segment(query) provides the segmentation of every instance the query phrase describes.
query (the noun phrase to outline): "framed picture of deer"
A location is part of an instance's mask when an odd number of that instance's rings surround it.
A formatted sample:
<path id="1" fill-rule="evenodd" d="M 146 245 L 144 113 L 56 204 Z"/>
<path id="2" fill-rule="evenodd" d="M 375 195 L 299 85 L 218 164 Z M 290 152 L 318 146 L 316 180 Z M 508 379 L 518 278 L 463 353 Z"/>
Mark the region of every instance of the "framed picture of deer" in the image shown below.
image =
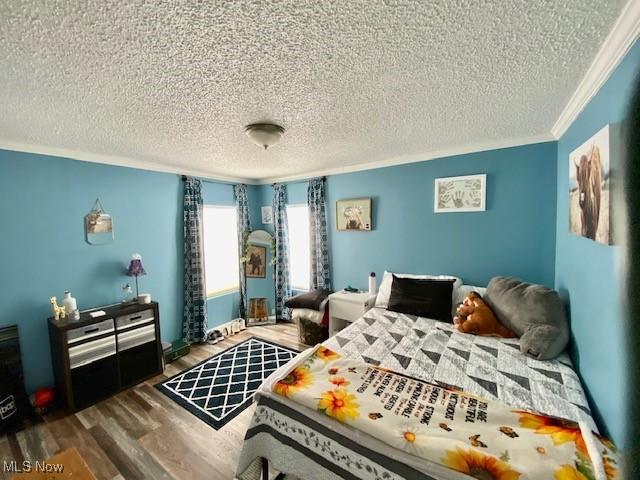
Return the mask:
<path id="1" fill-rule="evenodd" d="M 611 167 L 610 162 L 610 125 L 607 125 L 576 149 L 569 156 L 569 226 L 572 233 L 606 244 L 613 244 L 613 237 L 610 222 Z"/>
<path id="2" fill-rule="evenodd" d="M 435 179 L 434 200 L 434 213 L 461 212 L 477 212 L 486 210 L 486 174 L 479 174 L 463 176 L 440 178 Z"/>

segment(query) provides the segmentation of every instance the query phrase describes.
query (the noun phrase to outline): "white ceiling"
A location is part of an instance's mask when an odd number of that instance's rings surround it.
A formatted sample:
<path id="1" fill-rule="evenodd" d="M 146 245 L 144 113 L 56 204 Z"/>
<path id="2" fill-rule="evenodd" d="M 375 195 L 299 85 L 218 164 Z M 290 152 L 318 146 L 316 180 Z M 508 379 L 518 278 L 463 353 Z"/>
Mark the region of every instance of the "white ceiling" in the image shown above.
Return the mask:
<path id="1" fill-rule="evenodd" d="M 229 2 L 117 1 L 58 2 L 35 0 L 0 2 L 0 145 L 35 151 L 46 151 L 83 159 L 225 178 L 267 179 L 401 159 L 431 158 L 433 152 L 506 141 L 523 142 L 545 139 L 586 72 L 626 2 L 622 0 L 469 0 L 325 1 L 314 0 Z M 273 120 L 288 130 L 280 143 L 266 152 L 251 143 L 243 132 L 244 124 Z"/>

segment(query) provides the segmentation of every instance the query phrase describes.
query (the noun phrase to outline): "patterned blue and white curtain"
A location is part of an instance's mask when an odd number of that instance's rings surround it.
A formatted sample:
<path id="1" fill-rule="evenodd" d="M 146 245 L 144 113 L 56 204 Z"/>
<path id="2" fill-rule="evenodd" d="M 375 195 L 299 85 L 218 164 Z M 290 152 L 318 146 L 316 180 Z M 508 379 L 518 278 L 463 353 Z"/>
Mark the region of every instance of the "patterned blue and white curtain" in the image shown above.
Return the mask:
<path id="1" fill-rule="evenodd" d="M 287 196 L 286 193 L 286 185 L 282 184 L 274 184 L 273 211 L 276 244 L 275 287 L 275 302 L 276 318 L 279 320 L 289 320 L 289 313 L 284 304 L 286 299 L 291 296 L 291 289 L 289 283 L 289 262 L 288 229 L 286 209 Z"/>
<path id="2" fill-rule="evenodd" d="M 237 209 L 238 232 L 239 252 L 239 259 L 244 256 L 246 246 L 245 241 L 251 229 L 250 224 L 249 208 L 248 204 L 247 187 L 245 184 L 234 185 L 234 192 Z M 245 269 L 244 262 L 239 260 L 240 295 L 239 308 L 239 314 L 241 318 L 246 318 L 247 306 L 247 295 Z"/>
<path id="3" fill-rule="evenodd" d="M 190 177 L 184 177 L 184 202 L 183 206 L 184 236 L 184 305 L 183 328 L 183 339 L 189 343 L 205 341 L 207 326 L 206 284 L 204 262 L 204 250 L 202 226 L 203 203 L 200 180 Z"/>
<path id="4" fill-rule="evenodd" d="M 311 179 L 308 186 L 307 197 L 309 212 L 310 240 L 310 258 L 311 262 L 310 271 L 310 289 L 331 289 L 330 270 L 328 248 L 328 242 L 325 191 L 325 178 L 319 178 Z"/>

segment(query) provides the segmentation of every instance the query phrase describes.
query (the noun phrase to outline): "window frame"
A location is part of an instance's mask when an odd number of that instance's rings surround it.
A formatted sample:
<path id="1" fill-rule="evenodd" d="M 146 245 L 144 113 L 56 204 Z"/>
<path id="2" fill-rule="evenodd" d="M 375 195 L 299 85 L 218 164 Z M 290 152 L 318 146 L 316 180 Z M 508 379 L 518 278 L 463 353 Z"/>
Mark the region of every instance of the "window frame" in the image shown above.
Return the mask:
<path id="1" fill-rule="evenodd" d="M 291 276 L 291 267 L 289 267 L 289 280 L 291 284 L 290 287 L 293 290 L 304 292 L 308 292 L 310 289 L 310 284 L 311 280 L 310 275 L 310 271 L 311 265 L 309 265 L 309 277 L 307 280 L 307 286 L 303 287 L 294 285 Z M 309 207 L 308 203 L 294 203 L 290 204 L 286 204 L 285 208 L 292 207 L 304 207 L 307 209 L 307 213 L 309 213 Z M 287 227 L 289 238 L 288 237 L 289 249 L 289 260 L 291 260 L 290 245 L 291 247 L 291 240 L 289 224 L 288 211 L 287 213 Z M 310 242 L 308 246 L 309 254 L 309 261 L 311 252 Z"/>
<path id="2" fill-rule="evenodd" d="M 207 242 L 205 234 L 205 228 L 204 210 L 208 209 L 227 210 L 235 210 L 236 216 L 236 225 L 235 229 L 236 235 L 236 242 L 237 244 L 238 233 L 237 220 L 238 210 L 236 205 L 212 204 L 203 204 L 203 216 L 202 220 L 203 224 L 202 233 L 203 231 L 204 255 L 205 277 L 205 283 L 206 281 L 206 262 L 207 250 L 206 248 Z M 208 300 L 239 292 L 240 288 L 239 254 L 238 257 L 238 282 L 237 286 L 229 287 L 216 290 L 209 290 L 207 285 L 205 285 L 206 289 L 206 299 Z"/>

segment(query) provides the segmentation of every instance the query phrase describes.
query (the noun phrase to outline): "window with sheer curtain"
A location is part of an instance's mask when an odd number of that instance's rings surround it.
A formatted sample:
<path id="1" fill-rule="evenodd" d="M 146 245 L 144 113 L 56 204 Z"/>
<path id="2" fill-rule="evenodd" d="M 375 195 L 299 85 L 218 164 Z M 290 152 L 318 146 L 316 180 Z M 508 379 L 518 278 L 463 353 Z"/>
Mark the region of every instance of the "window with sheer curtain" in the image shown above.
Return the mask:
<path id="1" fill-rule="evenodd" d="M 296 290 L 308 290 L 310 278 L 310 248 L 309 215 L 308 205 L 287 205 L 287 216 L 289 240 L 289 274 L 291 287 Z"/>
<path id="2" fill-rule="evenodd" d="M 237 218 L 237 210 L 235 206 L 221 206 L 205 205 L 203 211 L 203 226 L 204 248 L 206 283 L 208 297 L 230 293 L 239 289 L 239 264 Z"/>

